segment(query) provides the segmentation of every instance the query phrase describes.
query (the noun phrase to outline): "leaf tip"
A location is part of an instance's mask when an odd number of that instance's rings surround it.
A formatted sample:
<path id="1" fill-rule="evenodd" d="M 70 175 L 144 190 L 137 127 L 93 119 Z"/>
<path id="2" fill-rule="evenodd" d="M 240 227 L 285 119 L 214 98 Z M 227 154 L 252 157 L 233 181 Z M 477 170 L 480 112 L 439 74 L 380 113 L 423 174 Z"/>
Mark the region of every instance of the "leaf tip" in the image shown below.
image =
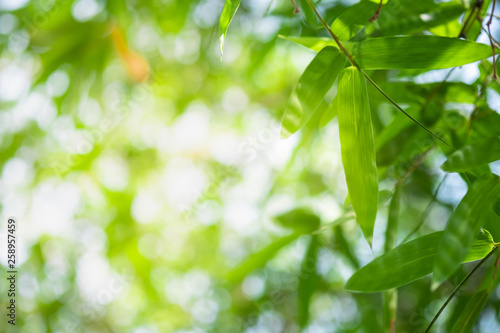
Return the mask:
<path id="1" fill-rule="evenodd" d="M 225 34 L 221 34 L 219 41 L 220 39 L 220 52 L 221 56 L 220 57 L 222 63 L 223 54 L 223 51 L 225 38 Z"/>

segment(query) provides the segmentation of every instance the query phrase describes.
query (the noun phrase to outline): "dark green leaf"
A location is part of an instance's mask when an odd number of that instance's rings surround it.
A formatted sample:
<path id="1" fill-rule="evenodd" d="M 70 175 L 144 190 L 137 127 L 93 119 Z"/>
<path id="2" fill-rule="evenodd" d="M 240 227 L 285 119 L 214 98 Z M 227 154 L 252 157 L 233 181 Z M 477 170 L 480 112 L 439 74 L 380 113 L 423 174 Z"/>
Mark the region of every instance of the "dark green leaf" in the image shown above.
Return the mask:
<path id="1" fill-rule="evenodd" d="M 317 259 L 318 253 L 321 248 L 321 245 L 319 240 L 319 236 L 315 235 L 311 239 L 309 247 L 301 265 L 301 269 L 299 278 L 298 293 L 298 318 L 299 324 L 301 327 L 305 327 L 309 319 L 309 307 L 311 298 L 316 288 L 318 277 L 316 270 Z"/>
<path id="2" fill-rule="evenodd" d="M 348 281 L 345 288 L 352 291 L 369 292 L 377 292 L 399 287 L 425 276 L 432 272 L 433 264 L 438 252 L 438 247 L 445 232 L 437 232 L 419 238 L 399 246 L 374 260 L 356 272 Z M 491 251 L 494 245 L 494 241 L 488 231 L 483 230 L 473 244 L 468 253 L 462 262 L 467 262 L 482 259 Z"/>
<path id="3" fill-rule="evenodd" d="M 493 175 L 489 175 L 477 179 L 470 187 L 466 194 L 455 210 L 446 225 L 445 232 L 440 244 L 439 251 L 434 264 L 433 273 L 433 290 L 455 272 L 463 261 L 473 243 L 475 237 L 487 215 L 500 195 L 500 177 Z"/>
<path id="4" fill-rule="evenodd" d="M 386 20 L 382 18 L 370 24 L 366 28 L 366 34 L 369 36 L 392 36 L 420 32 L 444 24 L 450 21 L 455 20 L 464 12 L 465 8 L 461 3 L 451 1 L 439 4 L 436 8 L 428 12 L 424 13 L 415 12 L 410 15 L 402 17 L 397 17 L 397 14 L 388 16 Z"/>
<path id="5" fill-rule="evenodd" d="M 489 290 L 481 290 L 474 294 L 470 300 L 467 303 L 460 316 L 453 327 L 451 332 L 456 333 L 468 333 L 472 332 L 474 325 L 478 319 L 488 299 L 489 295 Z"/>
<path id="6" fill-rule="evenodd" d="M 442 165 L 442 169 L 449 172 L 463 172 L 495 161 L 500 159 L 500 137 L 495 137 L 491 138 L 488 138 L 479 142 L 466 146 L 451 154 L 448 158 L 446 162 Z"/>

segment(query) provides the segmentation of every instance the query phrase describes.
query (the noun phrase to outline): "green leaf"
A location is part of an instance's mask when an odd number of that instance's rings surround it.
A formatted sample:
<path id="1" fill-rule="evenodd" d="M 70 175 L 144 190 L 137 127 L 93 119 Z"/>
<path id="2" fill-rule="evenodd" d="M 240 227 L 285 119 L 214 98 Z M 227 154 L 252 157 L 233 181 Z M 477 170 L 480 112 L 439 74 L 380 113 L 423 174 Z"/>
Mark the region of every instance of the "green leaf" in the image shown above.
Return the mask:
<path id="1" fill-rule="evenodd" d="M 334 99 L 328 106 L 324 112 L 321 118 L 320 123 L 320 127 L 323 127 L 331 121 L 338 114 L 336 96 Z"/>
<path id="2" fill-rule="evenodd" d="M 500 193 L 500 177 L 493 175 L 489 175 L 476 179 L 449 219 L 446 226 L 444 235 L 441 241 L 438 254 L 434 263 L 433 274 L 433 284 L 432 288 L 434 289 L 443 282 L 456 271 L 466 256 L 484 220 L 496 201 Z"/>
<path id="3" fill-rule="evenodd" d="M 228 28 L 242 0 L 226 0 L 224 6 L 219 22 L 219 35 L 220 43 L 221 57 L 222 57 L 225 38 L 227 33 Z"/>
<path id="4" fill-rule="evenodd" d="M 316 27 L 317 26 L 317 22 L 315 13 L 314 12 L 308 4 L 306 0 L 300 0 L 300 3 L 302 11 L 304 15 L 305 21 L 308 25 L 312 27 Z"/>
<path id="5" fill-rule="evenodd" d="M 400 208 L 400 201 L 401 197 L 400 192 L 400 186 L 397 186 L 392 197 L 391 202 L 389 206 L 388 219 L 385 237 L 384 251 L 387 252 L 391 250 L 394 246 L 395 240 L 397 233 L 399 212 Z"/>
<path id="6" fill-rule="evenodd" d="M 432 273 L 433 264 L 438 252 L 439 245 L 445 232 L 435 232 L 419 238 L 399 246 L 374 260 L 354 273 L 354 274 L 348 281 L 345 288 L 352 291 L 369 292 L 377 292 L 399 287 Z M 493 248 L 494 242 L 489 232 L 483 229 L 478 237 L 474 242 L 467 255 L 461 262 L 468 262 L 484 258 Z"/>
<path id="7" fill-rule="evenodd" d="M 336 48 L 327 46 L 320 51 L 306 68 L 289 99 L 288 104 L 283 116 L 282 123 L 281 137 L 285 138 L 296 132 L 303 127 L 312 116 L 335 81 L 339 73 L 345 67 L 346 57 Z"/>
<path id="8" fill-rule="evenodd" d="M 349 195 L 357 221 L 363 232 L 370 246 L 377 212 L 378 196 L 378 182 L 377 169 L 375 161 L 375 151 L 370 112 L 365 78 L 363 74 L 354 67 L 348 67 L 340 73 L 337 97 L 338 118 L 342 160 L 346 177 Z"/>
<path id="9" fill-rule="evenodd" d="M 366 34 L 371 37 L 390 36 L 409 34 L 426 30 L 438 26 L 442 25 L 459 17 L 465 10 L 464 6 L 460 3 L 451 1 L 439 4 L 436 8 L 425 13 L 416 12 L 403 17 L 397 17 L 397 14 L 392 15 L 385 19 L 380 19 L 370 24 L 366 28 Z"/>
<path id="10" fill-rule="evenodd" d="M 338 17 L 332 24 L 331 29 L 338 37 L 342 41 L 346 41 L 350 39 L 356 35 L 363 27 L 369 23 L 369 19 L 373 16 L 379 4 L 371 1 L 362 1 L 351 6 Z"/>
<path id="11" fill-rule="evenodd" d="M 474 325 L 478 319 L 488 299 L 489 295 L 489 290 L 481 290 L 474 294 L 470 300 L 467 303 L 460 316 L 452 328 L 451 332 L 456 333 L 468 333 L 472 332 Z"/>
<path id="12" fill-rule="evenodd" d="M 311 237 L 311 241 L 309 247 L 301 265 L 301 269 L 299 277 L 298 294 L 298 320 L 300 327 L 305 327 L 309 319 L 309 307 L 311 298 L 316 288 L 317 282 L 319 277 L 316 271 L 317 257 L 321 246 L 318 235 L 316 235 Z"/>
<path id="13" fill-rule="evenodd" d="M 352 48 L 351 52 L 356 62 L 365 70 L 386 69 L 440 69 L 460 66 L 490 57 L 492 54 L 491 47 L 488 45 L 460 39 L 426 35 L 428 36 L 417 36 L 389 37 L 368 39 L 355 44 Z"/>
<path id="14" fill-rule="evenodd" d="M 299 208 L 300 209 L 295 209 L 283 214 L 276 217 L 275 220 L 277 223 L 284 227 L 289 228 L 301 233 L 310 233 L 318 228 L 320 224 L 320 218 L 305 209 Z"/>
<path id="15" fill-rule="evenodd" d="M 248 274 L 255 270 L 264 266 L 266 262 L 273 258 L 281 249 L 295 240 L 302 234 L 300 233 L 294 233 L 284 237 L 272 243 L 260 251 L 251 255 L 231 271 L 228 273 L 227 278 L 229 282 L 233 283 L 237 283 L 241 281 Z"/>
<path id="16" fill-rule="evenodd" d="M 288 36 L 278 35 L 278 37 L 298 44 L 318 52 L 319 51 L 328 46 L 338 48 L 337 44 L 333 39 L 325 37 L 292 37 Z"/>
<path id="17" fill-rule="evenodd" d="M 442 170 L 450 172 L 462 172 L 496 161 L 500 159 L 500 136 L 498 137 L 488 138 L 479 142 L 464 147 L 452 153 L 448 158 L 446 162 L 442 165 Z"/>

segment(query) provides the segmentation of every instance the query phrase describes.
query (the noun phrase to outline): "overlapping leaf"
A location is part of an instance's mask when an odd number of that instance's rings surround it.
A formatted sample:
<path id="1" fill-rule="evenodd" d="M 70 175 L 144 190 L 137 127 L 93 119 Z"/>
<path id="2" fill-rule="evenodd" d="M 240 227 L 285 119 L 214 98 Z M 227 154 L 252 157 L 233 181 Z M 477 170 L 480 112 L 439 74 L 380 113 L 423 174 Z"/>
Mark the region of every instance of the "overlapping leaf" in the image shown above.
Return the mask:
<path id="1" fill-rule="evenodd" d="M 421 237 L 400 246 L 375 259 L 371 262 L 357 271 L 348 281 L 346 285 L 346 289 L 354 291 L 369 292 L 378 292 L 402 286 L 427 275 L 432 272 L 433 264 L 438 252 L 439 245 L 445 232 L 436 232 L 431 234 Z M 494 245 L 494 241 L 488 231 L 482 230 L 469 250 L 462 262 L 468 262 L 484 258 L 492 249 Z"/>
<path id="2" fill-rule="evenodd" d="M 458 2 L 451 1 L 449 2 L 441 3 L 434 8 L 423 13 L 419 11 L 410 14 L 403 17 L 398 16 L 399 12 L 385 12 L 385 15 L 378 20 L 368 25 L 367 25 L 365 33 L 369 36 L 392 36 L 424 31 L 447 23 L 458 18 L 465 10 L 464 6 Z"/>
<path id="3" fill-rule="evenodd" d="M 373 15 L 377 9 L 378 5 L 378 1 L 362 1 L 351 6 L 338 17 L 332 24 L 331 29 L 338 37 L 342 41 L 348 40 L 355 36 L 364 26 L 368 24 L 369 20 Z"/>
<path id="4" fill-rule="evenodd" d="M 349 194 L 357 221 L 363 231 L 365 237 L 371 245 L 372 236 L 377 212 L 378 194 L 378 182 L 377 169 L 375 161 L 375 151 L 370 112 L 365 77 L 356 67 L 350 67 L 343 70 L 340 75 L 337 97 L 339 128 L 342 160 L 345 172 Z"/>
<path id="5" fill-rule="evenodd" d="M 306 68 L 289 99 L 288 104 L 283 116 L 281 135 L 284 139 L 302 128 L 312 116 L 335 81 L 339 73 L 345 65 L 346 57 L 340 52 L 338 48 L 327 46 L 320 51 Z"/>
<path id="6" fill-rule="evenodd" d="M 470 187 L 466 194 L 457 207 L 447 223 L 434 264 L 433 273 L 433 288 L 437 287 L 455 272 L 463 261 L 472 245 L 475 237 L 487 215 L 500 195 L 500 177 L 493 175 L 489 175 L 477 179 Z"/>
<path id="7" fill-rule="evenodd" d="M 495 161 L 500 160 L 500 137 L 494 137 L 492 138 L 488 138 L 476 143 L 466 146 L 451 154 L 448 158 L 446 162 L 442 165 L 442 169 L 449 172 L 463 172 Z"/>

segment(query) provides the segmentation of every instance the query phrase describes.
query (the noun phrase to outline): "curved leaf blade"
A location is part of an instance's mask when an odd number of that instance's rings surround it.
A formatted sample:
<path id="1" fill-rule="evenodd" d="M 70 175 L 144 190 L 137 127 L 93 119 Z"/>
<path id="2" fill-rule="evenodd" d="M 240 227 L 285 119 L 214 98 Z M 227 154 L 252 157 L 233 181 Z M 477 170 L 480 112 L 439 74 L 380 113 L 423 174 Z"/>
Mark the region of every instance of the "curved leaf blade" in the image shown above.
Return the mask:
<path id="1" fill-rule="evenodd" d="M 294 42 L 305 47 L 318 52 L 327 46 L 338 48 L 337 44 L 333 39 L 325 37 L 295 37 L 280 35 L 278 35 L 279 38 Z"/>
<path id="2" fill-rule="evenodd" d="M 338 117 L 342 159 L 350 198 L 357 221 L 363 231 L 365 237 L 370 245 L 373 233 L 378 203 L 378 178 L 375 157 L 375 149 L 365 77 L 356 67 L 350 67 L 343 70 L 340 75 L 337 97 Z"/>
<path id="3" fill-rule="evenodd" d="M 439 245 L 445 232 L 441 231 L 426 235 L 399 246 L 374 260 L 357 271 L 353 275 L 348 281 L 346 285 L 346 289 L 351 291 L 368 292 L 378 292 L 402 286 L 425 276 L 432 272 L 433 264 L 438 252 Z M 484 258 L 492 249 L 494 245 L 494 241 L 488 231 L 482 230 L 470 249 L 467 255 L 462 262 L 468 262 L 478 260 Z"/>
<path id="4" fill-rule="evenodd" d="M 229 282 L 234 283 L 240 282 L 245 276 L 255 270 L 264 266 L 266 262 L 273 258 L 281 249 L 295 240 L 302 234 L 298 233 L 294 233 L 277 240 L 270 244 L 262 250 L 251 255 L 241 263 L 228 273 L 227 278 Z"/>
<path id="5" fill-rule="evenodd" d="M 477 179 L 471 186 L 449 219 L 444 232 L 434 264 L 433 271 L 433 290 L 437 287 L 455 272 L 463 261 L 472 245 L 475 237 L 487 215 L 492 208 L 500 193 L 500 177 L 495 175 L 489 175 Z"/>
<path id="6" fill-rule="evenodd" d="M 296 132 L 304 126 L 312 116 L 335 81 L 338 75 L 345 65 L 346 57 L 336 48 L 327 46 L 320 51 L 306 68 L 290 97 L 282 119 L 282 124 L 281 137 L 284 138 L 288 137 Z"/>
<path id="7" fill-rule="evenodd" d="M 495 161 L 500 160 L 500 135 L 499 137 L 489 138 L 473 144 L 472 145 L 468 145 L 452 153 L 448 158 L 446 162 L 442 165 L 442 170 L 450 172 L 463 172 Z"/>
<path id="8" fill-rule="evenodd" d="M 481 290 L 474 294 L 470 300 L 467 303 L 460 316 L 452 328 L 451 332 L 458 333 L 468 333 L 472 332 L 474 325 L 478 319 L 488 299 L 489 295 L 489 290 Z"/>
<path id="9" fill-rule="evenodd" d="M 422 36 L 388 37 L 368 39 L 355 44 L 352 48 L 352 54 L 356 62 L 365 70 L 388 69 L 440 69 L 460 66 L 490 57 L 492 55 L 490 46 L 488 45 L 460 39 L 456 38 L 451 38 L 436 36 L 426 35 Z"/>
<path id="10" fill-rule="evenodd" d="M 226 0 L 222 12 L 221 16 L 219 20 L 219 34 L 220 44 L 221 58 L 222 58 L 224 43 L 228 28 L 242 0 Z"/>

